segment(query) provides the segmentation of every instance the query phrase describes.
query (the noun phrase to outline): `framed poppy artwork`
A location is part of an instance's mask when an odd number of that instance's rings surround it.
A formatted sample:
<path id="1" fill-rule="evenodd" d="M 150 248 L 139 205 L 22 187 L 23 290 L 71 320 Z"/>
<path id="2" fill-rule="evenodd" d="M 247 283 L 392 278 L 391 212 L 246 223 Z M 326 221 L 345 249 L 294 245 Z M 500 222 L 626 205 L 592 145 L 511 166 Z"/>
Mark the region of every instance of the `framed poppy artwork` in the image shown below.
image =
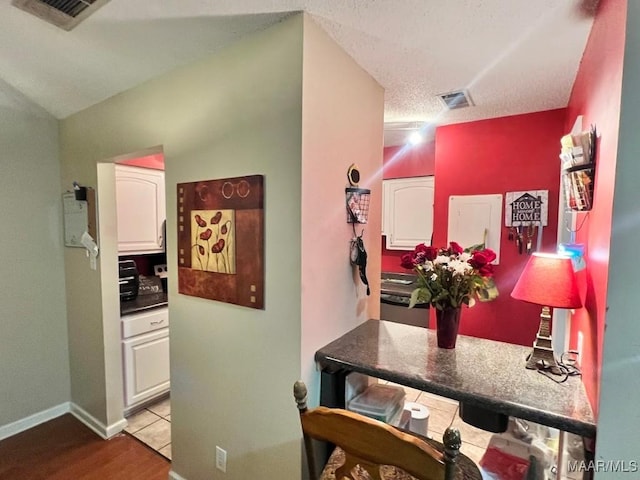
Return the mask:
<path id="1" fill-rule="evenodd" d="M 178 232 L 178 293 L 264 310 L 264 175 L 249 176 L 177 184 Z"/>

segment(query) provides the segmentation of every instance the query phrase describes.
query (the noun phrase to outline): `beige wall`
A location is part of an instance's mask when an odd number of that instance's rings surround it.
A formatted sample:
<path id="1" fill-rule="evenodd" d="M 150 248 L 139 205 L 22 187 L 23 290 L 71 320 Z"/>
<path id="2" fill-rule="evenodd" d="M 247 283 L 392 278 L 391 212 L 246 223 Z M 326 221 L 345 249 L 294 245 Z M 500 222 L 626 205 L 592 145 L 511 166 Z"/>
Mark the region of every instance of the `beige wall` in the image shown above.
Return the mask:
<path id="1" fill-rule="evenodd" d="M 379 248 L 372 239 L 380 237 L 380 169 L 382 162 L 382 89 L 304 15 L 294 15 L 276 26 L 246 38 L 205 60 L 169 73 L 64 120 L 61 129 L 63 181 L 74 179 L 100 187 L 101 271 L 91 272 L 84 258 L 66 255 L 72 371 L 72 400 L 108 426 L 118 421 L 116 369 L 121 365 L 116 344 L 117 316 L 111 300 L 115 295 L 108 278 L 115 277 L 116 239 L 109 165 L 100 165 L 98 178 L 95 164 L 119 155 L 161 144 L 165 155 L 169 281 L 169 313 L 171 320 L 172 429 L 173 476 L 186 479 L 292 479 L 300 477 L 300 429 L 292 395 L 292 383 L 312 368 L 313 349 L 377 312 L 377 286 L 368 299 L 347 260 L 351 227 L 345 222 L 344 195 L 347 167 L 355 158 L 362 167 L 366 185 L 372 187 L 374 200 L 365 237 L 371 254 L 370 278 L 379 279 Z M 265 175 L 265 310 L 257 310 L 178 294 L 176 268 L 176 187 L 178 183 L 253 174 Z M 215 446 L 228 451 L 227 474 L 215 470 Z M 350 138 L 348 127 L 352 127 L 357 139 Z M 100 276 L 106 286 L 100 293 Z M 312 241 L 323 233 L 327 239 Z"/>
<path id="2" fill-rule="evenodd" d="M 300 191 L 302 36 L 302 17 L 297 16 L 246 39 L 204 61 L 177 70 L 64 120 L 61 129 L 63 180 L 78 179 L 87 184 L 96 185 L 96 162 L 124 153 L 138 151 L 154 145 L 163 145 L 166 163 L 168 255 L 170 289 L 173 471 L 185 479 L 296 478 L 300 466 L 299 429 L 290 387 L 299 376 L 300 354 Z M 176 206 L 176 183 L 235 176 L 247 174 L 265 174 L 266 309 L 262 311 L 177 294 L 176 286 Z M 111 396 L 104 372 L 119 361 L 108 341 L 114 328 L 110 318 L 101 318 L 100 273 L 89 271 L 85 259 L 67 255 L 70 336 L 72 349 L 73 400 L 99 420 L 110 424 L 113 405 L 104 405 Z M 115 234 L 107 225 L 100 225 L 103 270 L 115 262 L 114 248 Z M 214 468 L 216 444 L 228 450 L 228 469 L 225 475 Z M 84 282 L 74 281 L 75 276 L 84 276 Z"/>
<path id="3" fill-rule="evenodd" d="M 381 86 L 335 43 L 309 16 L 305 16 L 304 32 L 302 178 L 302 376 L 308 384 L 310 404 L 315 404 L 319 398 L 319 377 L 312 357 L 317 349 L 369 318 L 379 318 L 381 204 L 384 92 Z M 356 225 L 356 233 L 363 236 L 368 255 L 367 275 L 371 286 L 371 295 L 367 297 L 366 288 L 349 260 L 349 246 L 353 233 L 352 225 L 346 222 L 345 187 L 349 186 L 346 171 L 352 163 L 357 163 L 361 173 L 360 187 L 372 189 L 368 224 Z"/>
<path id="4" fill-rule="evenodd" d="M 26 417 L 59 407 L 69 401 L 69 374 L 65 293 L 63 278 L 63 249 L 62 207 L 59 174 L 57 121 L 39 108 L 31 104 L 10 87 L 0 81 L 0 190 L 2 197 L 0 204 L 0 250 L 2 254 L 2 274 L 0 278 L 0 434 L 1 439 L 5 427 Z"/>

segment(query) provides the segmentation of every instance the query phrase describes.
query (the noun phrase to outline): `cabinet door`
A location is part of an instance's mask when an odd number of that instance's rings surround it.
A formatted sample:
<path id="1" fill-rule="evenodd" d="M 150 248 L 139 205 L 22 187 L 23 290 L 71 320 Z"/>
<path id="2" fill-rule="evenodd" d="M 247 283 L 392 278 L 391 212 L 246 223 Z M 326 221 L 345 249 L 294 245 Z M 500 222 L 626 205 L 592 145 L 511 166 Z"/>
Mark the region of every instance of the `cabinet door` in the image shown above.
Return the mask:
<path id="1" fill-rule="evenodd" d="M 164 171 L 141 168 L 122 165 L 116 165 L 116 190 L 118 241 L 118 252 L 150 253 L 163 251 L 164 241 L 163 224 L 165 220 L 165 198 Z"/>
<path id="2" fill-rule="evenodd" d="M 416 177 L 412 178 L 387 180 L 384 211 L 388 213 L 385 220 L 386 240 L 386 249 L 411 250 L 420 242 L 430 246 L 433 228 L 434 177 Z"/>
<path id="3" fill-rule="evenodd" d="M 169 391 L 170 385 L 169 352 L 169 328 L 156 331 L 123 340 L 123 344 L 125 391 L 125 406 L 129 407 Z"/>

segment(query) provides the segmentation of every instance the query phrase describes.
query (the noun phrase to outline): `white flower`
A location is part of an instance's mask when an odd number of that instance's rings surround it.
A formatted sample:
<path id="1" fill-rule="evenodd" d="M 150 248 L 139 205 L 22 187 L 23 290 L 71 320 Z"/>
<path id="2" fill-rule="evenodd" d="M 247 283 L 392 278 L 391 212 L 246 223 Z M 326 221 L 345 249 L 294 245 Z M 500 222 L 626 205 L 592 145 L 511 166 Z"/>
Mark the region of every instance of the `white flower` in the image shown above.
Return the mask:
<path id="1" fill-rule="evenodd" d="M 466 262 L 473 257 L 472 256 L 469 252 L 464 252 L 458 255 L 458 260 L 463 261 L 461 262 Z"/>
<path id="2" fill-rule="evenodd" d="M 465 261 L 464 262 L 457 259 L 453 259 L 449 264 L 449 269 L 454 272 L 455 275 L 464 275 L 472 270 L 471 265 Z"/>
<path id="3" fill-rule="evenodd" d="M 434 269 L 434 262 L 429 261 L 425 261 L 422 267 L 425 272 L 433 271 Z"/>
<path id="4" fill-rule="evenodd" d="M 433 273 L 430 278 L 431 281 L 436 281 L 438 278 L 437 274 L 435 273 Z"/>
<path id="5" fill-rule="evenodd" d="M 448 264 L 450 261 L 450 257 L 446 255 L 438 255 L 433 262 L 435 264 Z"/>

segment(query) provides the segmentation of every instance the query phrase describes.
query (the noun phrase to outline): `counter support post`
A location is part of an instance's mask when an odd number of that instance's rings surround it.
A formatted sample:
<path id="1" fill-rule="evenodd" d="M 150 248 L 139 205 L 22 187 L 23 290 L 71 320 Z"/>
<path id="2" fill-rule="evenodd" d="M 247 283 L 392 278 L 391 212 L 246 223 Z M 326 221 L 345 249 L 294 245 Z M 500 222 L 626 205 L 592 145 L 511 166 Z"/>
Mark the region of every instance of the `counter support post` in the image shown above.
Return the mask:
<path id="1" fill-rule="evenodd" d="M 346 377 L 349 372 L 341 369 L 332 370 L 324 368 L 321 372 L 320 399 L 320 405 L 330 408 L 345 408 L 345 385 Z M 321 471 L 331 455 L 335 446 L 326 442 L 316 441 L 315 445 L 316 471 Z M 321 459 L 321 463 L 317 462 Z"/>
<path id="2" fill-rule="evenodd" d="M 349 372 L 342 369 L 335 370 L 323 369 L 321 373 L 320 405 L 331 408 L 345 408 L 345 389 L 346 377 Z"/>

